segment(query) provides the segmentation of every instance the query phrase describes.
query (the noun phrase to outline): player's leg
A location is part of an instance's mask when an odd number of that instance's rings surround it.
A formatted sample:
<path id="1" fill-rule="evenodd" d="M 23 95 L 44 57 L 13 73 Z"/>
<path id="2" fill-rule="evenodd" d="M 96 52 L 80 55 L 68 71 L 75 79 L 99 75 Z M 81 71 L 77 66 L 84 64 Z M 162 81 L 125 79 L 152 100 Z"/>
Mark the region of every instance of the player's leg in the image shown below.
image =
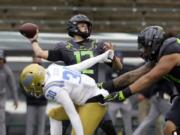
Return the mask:
<path id="1" fill-rule="evenodd" d="M 38 118 L 38 127 L 37 125 L 38 130 L 38 134 L 36 135 L 45 135 L 45 131 L 46 117 L 46 112 L 45 114 L 46 110 L 46 105 L 43 105 L 36 108 L 39 110 L 37 110 L 38 112 L 37 116 L 38 114 L 37 120 Z"/>
<path id="2" fill-rule="evenodd" d="M 117 134 L 112 121 L 109 115 L 109 113 L 106 113 L 101 122 L 99 126 L 103 131 L 106 135 L 117 135 Z"/>
<path id="3" fill-rule="evenodd" d="M 58 121 L 68 120 L 69 119 L 68 116 L 65 111 L 63 107 L 57 107 L 50 109 L 50 111 L 48 113 L 48 115 L 49 117 Z"/>
<path id="4" fill-rule="evenodd" d="M 72 126 L 70 122 L 70 120 L 64 120 L 66 121 L 62 121 L 62 128 L 63 132 L 62 135 L 67 135 L 67 132 L 69 135 L 70 130 L 71 132 Z"/>
<path id="5" fill-rule="evenodd" d="M 134 132 L 133 135 L 139 135 L 143 134 L 143 130 L 144 132 L 147 128 L 149 126 L 157 119 L 160 114 L 160 112 L 156 105 L 157 102 L 155 100 L 156 96 L 152 97 L 150 101 L 151 101 L 150 111 L 149 112 L 147 116 Z"/>
<path id="6" fill-rule="evenodd" d="M 121 106 L 121 103 L 111 102 L 108 104 L 108 112 L 112 120 L 114 127 L 116 124 L 116 114 L 119 109 L 119 106 Z"/>
<path id="7" fill-rule="evenodd" d="M 6 127 L 5 123 L 6 125 L 5 120 L 5 100 L 6 102 L 5 97 L 4 95 L 1 96 L 0 94 L 0 135 L 6 135 Z"/>
<path id="8" fill-rule="evenodd" d="M 48 119 L 50 120 L 50 131 L 51 135 L 62 135 L 62 128 L 59 127 L 62 127 L 62 122 L 60 121 L 58 121 L 52 118 Z"/>
<path id="9" fill-rule="evenodd" d="M 70 119 L 68 117 L 68 116 L 65 111 L 63 107 L 58 107 L 50 109 L 50 112 L 49 110 L 48 115 L 50 119 L 50 129 L 51 135 L 62 135 L 62 123 L 61 121 Z"/>
<path id="10" fill-rule="evenodd" d="M 82 125 L 83 125 L 84 133 L 86 135 L 92 135 L 96 129 L 102 119 L 107 111 L 107 107 L 103 105 L 101 105 L 98 103 L 88 103 L 86 104 L 78 107 L 78 112 L 81 119 Z M 75 134 L 74 130 L 73 130 L 71 135 L 75 135 Z"/>
<path id="11" fill-rule="evenodd" d="M 133 111 L 131 104 L 129 100 L 127 100 L 126 103 L 121 103 L 121 107 L 120 105 L 119 108 L 122 114 L 122 118 L 123 122 L 125 135 L 132 135 L 133 131 L 132 122 L 132 109 Z"/>
<path id="12" fill-rule="evenodd" d="M 26 121 L 26 135 L 33 135 L 34 129 L 35 129 L 34 126 L 36 122 L 36 118 L 37 112 L 36 106 L 29 105 L 27 106 Z"/>
<path id="13" fill-rule="evenodd" d="M 173 103 L 171 108 L 166 117 L 166 122 L 164 132 L 165 135 L 172 135 L 173 132 L 177 130 L 177 127 L 180 127 L 180 114 L 179 116 L 180 112 L 180 98 L 179 96 L 173 99 Z"/>
<path id="14" fill-rule="evenodd" d="M 158 135 L 164 135 L 163 130 L 165 123 L 165 114 L 167 114 L 171 107 L 171 103 L 167 100 L 160 97 L 158 97 L 157 100 L 157 104 L 156 105 L 159 110 L 160 111 L 162 115 L 157 119 L 159 120 L 156 120 L 156 127 L 155 125 L 156 129 L 156 132 L 154 132 Z"/>

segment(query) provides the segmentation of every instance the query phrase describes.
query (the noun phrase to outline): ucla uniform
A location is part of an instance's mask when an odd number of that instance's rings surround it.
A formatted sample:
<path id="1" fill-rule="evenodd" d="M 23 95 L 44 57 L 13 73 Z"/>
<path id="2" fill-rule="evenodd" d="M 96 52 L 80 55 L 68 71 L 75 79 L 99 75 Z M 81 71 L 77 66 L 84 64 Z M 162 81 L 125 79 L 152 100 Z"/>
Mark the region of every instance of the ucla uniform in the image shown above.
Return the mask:
<path id="1" fill-rule="evenodd" d="M 104 95 L 102 96 L 107 96 L 108 94 L 107 90 L 99 89 L 97 86 L 94 80 L 88 76 L 77 71 L 72 70 L 67 67 L 60 66 L 55 64 L 51 64 L 47 69 L 46 79 L 44 89 L 46 98 L 50 99 L 51 100 L 56 100 L 57 93 L 61 91 L 66 91 L 69 95 L 73 102 L 74 103 L 77 105 L 83 105 L 89 99 L 100 94 Z"/>
<path id="2" fill-rule="evenodd" d="M 103 96 L 107 96 L 108 92 L 106 90 L 98 88 L 95 82 L 95 80 L 88 76 L 79 72 L 91 66 L 100 61 L 105 60 L 109 54 L 109 51 L 98 56 L 84 61 L 80 63 L 69 66 L 62 66 L 54 64 L 50 65 L 46 70 L 45 84 L 43 89 L 45 96 L 48 100 L 52 100 L 62 105 L 63 106 L 56 107 L 51 109 L 48 114 L 51 120 L 62 121 L 70 119 L 73 127 L 72 135 L 75 135 L 75 130 L 77 135 L 82 135 L 83 133 L 86 135 L 92 135 L 96 129 L 103 117 L 107 110 L 106 106 L 99 104 L 98 100 L 94 101 L 95 97 Z M 55 126 L 50 126 L 53 128 L 58 127 L 56 123 Z M 58 129 L 60 128 L 55 128 Z"/>

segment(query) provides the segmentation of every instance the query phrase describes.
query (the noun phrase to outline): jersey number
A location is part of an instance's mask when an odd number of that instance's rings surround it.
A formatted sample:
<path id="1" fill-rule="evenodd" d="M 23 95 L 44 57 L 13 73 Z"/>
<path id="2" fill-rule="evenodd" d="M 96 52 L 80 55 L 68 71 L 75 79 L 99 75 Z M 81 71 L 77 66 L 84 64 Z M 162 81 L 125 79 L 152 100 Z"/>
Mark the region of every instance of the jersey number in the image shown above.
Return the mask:
<path id="1" fill-rule="evenodd" d="M 90 58 L 94 56 L 92 51 L 77 51 L 75 52 L 74 53 L 74 54 L 76 58 L 76 62 L 79 63 L 81 62 L 81 57 L 86 55 L 87 56 Z M 82 73 L 89 74 L 94 74 L 94 70 L 92 69 L 86 69 L 82 71 Z"/>
<path id="2" fill-rule="evenodd" d="M 53 100 L 54 100 L 55 96 L 57 95 L 57 93 L 51 90 L 49 90 L 47 94 L 47 97 Z"/>
<path id="3" fill-rule="evenodd" d="M 69 80 L 76 81 L 78 83 L 82 82 L 81 81 L 81 74 L 80 73 L 67 70 L 64 70 L 63 73 L 63 79 L 65 80 Z"/>

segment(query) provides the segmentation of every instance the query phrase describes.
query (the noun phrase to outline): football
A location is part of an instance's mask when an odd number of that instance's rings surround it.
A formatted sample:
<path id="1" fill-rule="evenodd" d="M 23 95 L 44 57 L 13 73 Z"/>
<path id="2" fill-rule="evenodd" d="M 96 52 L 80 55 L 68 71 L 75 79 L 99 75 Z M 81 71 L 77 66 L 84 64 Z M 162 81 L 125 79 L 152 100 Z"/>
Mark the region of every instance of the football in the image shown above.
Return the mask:
<path id="1" fill-rule="evenodd" d="M 35 35 L 38 29 L 38 26 L 36 24 L 30 23 L 26 23 L 22 25 L 19 27 L 19 32 L 24 36 L 28 38 L 33 38 Z"/>

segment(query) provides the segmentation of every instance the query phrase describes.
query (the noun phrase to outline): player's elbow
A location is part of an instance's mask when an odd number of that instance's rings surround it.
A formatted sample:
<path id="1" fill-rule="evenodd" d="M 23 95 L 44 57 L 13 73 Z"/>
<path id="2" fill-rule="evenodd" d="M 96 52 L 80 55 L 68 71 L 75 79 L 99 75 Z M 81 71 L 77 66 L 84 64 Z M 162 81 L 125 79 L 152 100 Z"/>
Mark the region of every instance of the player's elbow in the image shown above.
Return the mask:
<path id="1" fill-rule="evenodd" d="M 37 50 L 35 53 L 36 57 L 43 58 L 43 59 L 47 59 L 48 55 L 48 51 L 41 50 Z"/>

